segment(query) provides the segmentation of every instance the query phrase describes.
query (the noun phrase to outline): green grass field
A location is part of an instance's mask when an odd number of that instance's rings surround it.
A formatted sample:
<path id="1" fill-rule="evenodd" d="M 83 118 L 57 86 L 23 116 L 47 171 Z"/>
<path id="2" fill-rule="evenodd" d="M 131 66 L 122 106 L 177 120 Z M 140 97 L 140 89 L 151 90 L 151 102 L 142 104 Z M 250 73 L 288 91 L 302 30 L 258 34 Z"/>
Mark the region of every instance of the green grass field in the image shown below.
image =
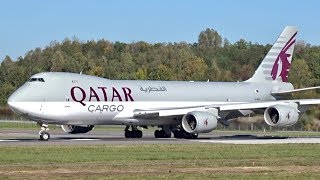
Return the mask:
<path id="1" fill-rule="evenodd" d="M 150 179 L 170 178 L 203 179 L 222 178 L 255 179 L 259 178 L 264 179 L 279 178 L 302 179 L 320 179 L 320 157 L 319 144 L 299 144 L 277 145 L 234 145 L 212 144 L 192 144 L 188 145 L 184 144 L 160 145 L 155 144 L 153 145 L 103 145 L 85 146 L 81 145 L 51 146 L 4 146 L 0 148 L 0 178 L 19 179 L 24 178 L 28 179 L 67 178 L 88 179 L 99 178 L 114 179 L 112 178 L 127 179 L 137 178 Z"/>
<path id="2" fill-rule="evenodd" d="M 278 179 L 320 179 L 320 144 L 294 144 L 272 145 L 236 145 L 214 144 L 180 144 L 162 145 L 164 144 L 142 145 L 51 145 L 49 141 L 48 146 L 0 146 L 0 179 L 45 179 L 49 178 L 58 179 L 67 179 L 71 178 L 84 179 L 130 179 L 134 178 L 145 179 L 161 179 L 165 178 L 188 179 L 210 179 L 214 178 L 231 179 L 269 179 L 273 178 Z M 277 136 L 306 137 L 320 137 L 320 132 L 304 131 L 231 131 L 215 130 L 211 134 L 226 135 L 243 134 Z M 33 129 L 38 132 L 39 128 L 35 123 L 4 122 L 0 122 L 0 130 L 25 129 Z M 123 126 L 97 126 L 94 131 L 123 131 Z M 58 129 L 60 128 L 50 124 L 50 129 Z M 154 131 L 154 127 L 146 131 Z"/>

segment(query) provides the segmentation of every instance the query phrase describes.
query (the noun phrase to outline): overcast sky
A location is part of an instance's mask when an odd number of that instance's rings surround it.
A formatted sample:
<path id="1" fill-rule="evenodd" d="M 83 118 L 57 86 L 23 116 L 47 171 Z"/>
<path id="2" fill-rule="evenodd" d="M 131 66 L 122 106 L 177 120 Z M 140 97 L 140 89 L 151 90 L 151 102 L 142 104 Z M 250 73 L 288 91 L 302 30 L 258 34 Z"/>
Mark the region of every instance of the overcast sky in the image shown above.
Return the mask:
<path id="1" fill-rule="evenodd" d="M 20 56 L 24 56 L 26 52 L 39 47 L 43 48 L 54 40 L 61 41 L 67 37 L 71 38 L 76 35 L 81 41 L 103 39 L 125 42 L 144 41 L 152 43 L 159 42 L 177 42 L 184 41 L 192 43 L 197 42 L 198 34 L 206 28 L 213 28 L 232 43 L 242 38 L 248 41 L 257 42 L 261 44 L 273 43 L 285 25 L 294 25 L 299 27 L 299 33 L 298 40 L 303 40 L 313 45 L 320 45 L 320 1 L 314 0 L 301 1 L 295 0 L 225 0 L 115 0 L 57 0 L 53 1 L 37 0 L 1 0 L 0 5 L 0 62 L 7 54 L 14 59 Z"/>

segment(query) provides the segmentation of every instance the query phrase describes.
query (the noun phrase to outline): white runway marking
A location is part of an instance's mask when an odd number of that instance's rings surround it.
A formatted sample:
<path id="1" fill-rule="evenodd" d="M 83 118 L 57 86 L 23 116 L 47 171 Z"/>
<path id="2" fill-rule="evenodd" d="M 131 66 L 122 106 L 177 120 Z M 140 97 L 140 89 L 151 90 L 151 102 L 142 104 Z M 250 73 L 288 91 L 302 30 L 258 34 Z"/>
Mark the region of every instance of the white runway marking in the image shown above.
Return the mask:
<path id="1" fill-rule="evenodd" d="M 193 141 L 207 143 L 214 143 L 231 144 L 301 144 L 306 143 L 310 144 L 315 143 L 320 143 L 320 138 L 289 138 L 285 139 L 235 139 L 217 140 L 190 140 Z"/>
<path id="2" fill-rule="evenodd" d="M 0 142 L 16 142 L 20 140 L 1 140 L 0 138 Z"/>
<path id="3" fill-rule="evenodd" d="M 69 139 L 72 141 L 97 141 L 101 139 L 99 139 Z"/>
<path id="4" fill-rule="evenodd" d="M 258 144 L 320 144 L 320 138 L 297 138 L 275 139 L 231 139 L 233 138 L 228 139 L 222 138 L 224 139 L 203 139 L 185 140 L 184 142 L 202 143 L 223 144 L 249 144 L 247 145 L 253 144 L 251 145 Z M 118 139 L 115 141 L 110 141 L 97 138 L 77 138 L 73 139 L 52 139 L 46 142 L 61 143 L 80 142 L 90 142 L 115 143 L 113 142 L 127 144 L 131 142 L 140 142 L 138 141 L 129 141 Z M 11 143 L 18 143 L 16 144 L 23 143 L 43 143 L 43 142 L 36 139 L 25 139 L 27 140 L 19 139 L 0 139 L 0 144 Z M 149 142 L 158 143 L 165 142 L 163 141 L 156 141 L 158 140 L 150 141 L 144 141 L 142 138 L 141 143 Z M 182 142 L 184 141 L 177 141 L 174 139 L 168 139 L 168 143 Z"/>

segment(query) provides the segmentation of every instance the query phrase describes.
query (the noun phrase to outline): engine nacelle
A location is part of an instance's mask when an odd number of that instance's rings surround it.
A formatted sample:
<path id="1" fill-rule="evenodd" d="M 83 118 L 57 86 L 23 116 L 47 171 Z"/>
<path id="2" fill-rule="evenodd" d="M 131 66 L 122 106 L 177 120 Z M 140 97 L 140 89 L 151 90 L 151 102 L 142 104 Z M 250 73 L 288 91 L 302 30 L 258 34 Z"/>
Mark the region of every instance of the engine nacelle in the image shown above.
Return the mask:
<path id="1" fill-rule="evenodd" d="M 212 131 L 217 125 L 217 117 L 212 114 L 207 112 L 199 111 L 192 111 L 194 112 L 190 112 L 184 115 L 182 119 L 182 126 L 185 131 L 189 133 L 208 133 Z"/>
<path id="2" fill-rule="evenodd" d="M 264 119 L 267 124 L 271 126 L 289 126 L 294 124 L 298 121 L 299 115 L 299 111 L 295 108 L 291 106 L 285 105 L 275 105 L 267 108 L 264 113 Z"/>
<path id="3" fill-rule="evenodd" d="M 72 134 L 86 133 L 92 130 L 94 126 L 92 125 L 87 126 L 83 126 L 67 125 L 61 125 L 61 129 L 62 128 L 64 132 Z"/>

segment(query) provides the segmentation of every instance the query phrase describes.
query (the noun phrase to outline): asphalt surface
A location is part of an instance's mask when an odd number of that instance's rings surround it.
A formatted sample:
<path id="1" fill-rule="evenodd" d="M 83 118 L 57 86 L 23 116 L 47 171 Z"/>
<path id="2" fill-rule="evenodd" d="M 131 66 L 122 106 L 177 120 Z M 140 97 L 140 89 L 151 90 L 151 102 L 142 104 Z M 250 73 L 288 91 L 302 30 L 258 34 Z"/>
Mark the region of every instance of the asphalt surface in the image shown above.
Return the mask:
<path id="1" fill-rule="evenodd" d="M 50 130 L 51 139 L 48 141 L 40 141 L 39 138 L 38 131 L 34 130 L 26 130 L 16 129 L 14 130 L 0 130 L 0 146 L 11 145 L 82 145 L 98 144 L 107 145 L 118 144 L 122 145 L 139 144 L 184 144 L 207 143 L 240 144 L 280 144 L 303 143 L 320 143 L 320 138 L 316 137 L 304 138 L 289 137 L 277 136 L 266 136 L 244 135 L 232 135 L 218 134 L 214 135 L 213 133 L 207 134 L 203 134 L 199 135 L 198 139 L 181 139 L 171 138 L 155 139 L 151 131 L 144 132 L 143 138 L 139 139 L 124 138 L 123 131 L 101 131 L 103 130 L 92 131 L 86 134 L 69 134 L 65 133 L 61 130 Z"/>

